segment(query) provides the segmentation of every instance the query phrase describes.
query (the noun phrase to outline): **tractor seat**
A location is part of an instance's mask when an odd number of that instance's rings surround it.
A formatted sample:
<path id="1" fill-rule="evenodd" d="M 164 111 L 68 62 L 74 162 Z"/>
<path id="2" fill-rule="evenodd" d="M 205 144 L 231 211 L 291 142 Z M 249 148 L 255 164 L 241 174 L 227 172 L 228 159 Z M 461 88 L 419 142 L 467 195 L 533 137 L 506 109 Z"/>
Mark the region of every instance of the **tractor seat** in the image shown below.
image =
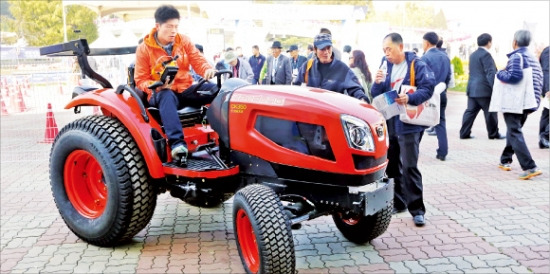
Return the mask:
<path id="1" fill-rule="evenodd" d="M 177 110 L 180 121 L 184 127 L 193 126 L 193 125 L 202 123 L 203 118 L 206 113 L 206 109 L 203 107 L 186 106 Z M 132 87 L 136 93 L 140 98 L 144 105 L 158 123 L 162 125 L 158 108 L 150 106 L 147 100 L 147 94 L 138 88 L 136 87 L 134 78 L 135 64 L 131 63 L 128 68 L 128 85 Z"/>

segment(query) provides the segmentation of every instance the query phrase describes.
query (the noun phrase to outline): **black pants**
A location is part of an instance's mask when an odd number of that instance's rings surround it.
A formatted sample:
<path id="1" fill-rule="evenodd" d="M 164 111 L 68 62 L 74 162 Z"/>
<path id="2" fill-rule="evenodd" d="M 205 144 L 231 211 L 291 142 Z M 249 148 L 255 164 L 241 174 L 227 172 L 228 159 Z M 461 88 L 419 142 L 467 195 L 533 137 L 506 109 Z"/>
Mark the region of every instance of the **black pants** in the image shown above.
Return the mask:
<path id="1" fill-rule="evenodd" d="M 543 108 L 541 115 L 539 129 L 539 137 L 542 141 L 542 139 L 549 140 L 549 109 L 545 108 Z M 547 100 L 547 99 L 543 97 L 541 100 Z"/>
<path id="2" fill-rule="evenodd" d="M 438 141 L 438 149 L 436 150 L 436 154 L 443 157 L 447 156 L 448 152 L 448 143 L 446 125 L 446 121 L 445 112 L 447 104 L 447 95 L 445 90 L 440 96 L 440 122 L 434 128 Z"/>
<path id="3" fill-rule="evenodd" d="M 395 187 L 394 190 L 394 207 L 399 210 L 407 208 L 412 216 L 420 215 L 424 215 L 426 210 L 423 201 L 423 195 L 422 176 L 417 166 L 419 154 L 419 147 L 424 131 L 416 133 L 406 134 L 399 136 L 394 136 L 390 137 L 390 143 L 388 153 L 388 158 L 389 162 L 386 171 L 389 178 L 394 178 Z"/>
<path id="4" fill-rule="evenodd" d="M 160 113 L 160 117 L 166 133 L 170 147 L 173 148 L 181 144 L 185 144 L 182 126 L 178 116 L 177 110 L 186 106 L 192 106 L 199 107 L 209 103 L 213 100 L 214 96 L 203 95 L 193 92 L 196 85 L 193 85 L 181 93 L 178 93 L 171 90 L 161 90 L 160 92 L 156 92 L 149 102 L 150 105 L 158 108 Z M 204 91 L 211 90 L 216 87 L 216 84 L 206 82 L 199 89 Z"/>
<path id="5" fill-rule="evenodd" d="M 462 126 L 460 130 L 460 138 L 466 138 L 470 136 L 472 127 L 475 120 L 480 110 L 483 110 L 485 118 L 486 127 L 488 134 L 488 138 L 496 138 L 499 136 L 498 121 L 498 117 L 496 112 L 489 112 L 490 97 L 486 97 L 476 98 L 468 97 L 468 103 L 467 108 L 463 115 Z"/>
<path id="6" fill-rule="evenodd" d="M 503 151 L 500 159 L 501 163 L 512 163 L 512 156 L 515 154 L 522 169 L 525 170 L 532 169 L 536 167 L 535 163 L 531 156 L 522 133 L 522 128 L 529 114 L 525 112 L 522 114 L 505 113 L 503 114 L 507 127 L 506 141 L 506 145 Z"/>

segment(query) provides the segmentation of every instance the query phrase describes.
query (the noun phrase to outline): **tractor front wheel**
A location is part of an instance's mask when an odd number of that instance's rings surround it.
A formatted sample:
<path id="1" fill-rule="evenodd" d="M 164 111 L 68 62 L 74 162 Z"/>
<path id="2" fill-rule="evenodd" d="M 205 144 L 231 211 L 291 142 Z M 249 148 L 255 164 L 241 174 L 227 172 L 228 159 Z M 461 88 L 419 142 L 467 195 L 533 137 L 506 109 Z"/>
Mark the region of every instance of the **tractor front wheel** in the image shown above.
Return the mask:
<path id="1" fill-rule="evenodd" d="M 295 259 L 294 244 L 289 221 L 287 216 L 283 211 L 283 207 L 277 195 L 268 187 L 261 185 L 250 185 L 237 192 L 234 198 L 233 207 L 233 220 L 238 250 L 244 267 L 247 273 L 293 273 L 295 270 Z"/>

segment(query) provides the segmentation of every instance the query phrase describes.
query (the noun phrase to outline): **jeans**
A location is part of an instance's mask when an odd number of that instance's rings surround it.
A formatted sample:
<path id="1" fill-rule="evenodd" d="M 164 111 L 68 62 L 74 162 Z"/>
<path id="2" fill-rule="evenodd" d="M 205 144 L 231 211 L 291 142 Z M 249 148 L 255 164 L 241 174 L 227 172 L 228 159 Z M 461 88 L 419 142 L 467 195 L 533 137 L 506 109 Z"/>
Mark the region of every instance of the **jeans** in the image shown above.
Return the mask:
<path id="1" fill-rule="evenodd" d="M 155 92 L 149 102 L 150 105 L 159 109 L 160 117 L 166 134 L 168 138 L 168 144 L 172 149 L 180 145 L 186 145 L 183 133 L 182 126 L 177 113 L 178 109 L 189 106 L 199 107 L 203 105 L 208 104 L 213 100 L 215 96 L 203 95 L 193 92 L 196 85 L 193 85 L 180 93 L 167 89 Z M 212 90 L 217 87 L 215 83 L 205 82 L 199 89 L 203 91 Z"/>

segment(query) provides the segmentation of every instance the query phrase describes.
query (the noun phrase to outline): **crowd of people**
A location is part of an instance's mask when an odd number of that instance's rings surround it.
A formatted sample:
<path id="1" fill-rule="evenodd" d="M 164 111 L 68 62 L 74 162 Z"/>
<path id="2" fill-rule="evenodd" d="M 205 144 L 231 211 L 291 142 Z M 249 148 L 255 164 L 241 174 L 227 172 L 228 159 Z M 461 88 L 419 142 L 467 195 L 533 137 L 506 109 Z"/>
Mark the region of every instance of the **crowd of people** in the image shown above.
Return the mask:
<path id="1" fill-rule="evenodd" d="M 233 72 L 232 76 L 259 85 L 301 85 L 326 89 L 369 102 L 387 92 L 399 91 L 395 102 L 402 105 L 419 106 L 434 96 L 439 96 L 439 123 L 428 130 L 428 134 L 438 137 L 437 159 L 445 161 L 449 152 L 446 127 L 445 110 L 447 102 L 446 91 L 434 95 L 434 87 L 443 82 L 447 88 L 453 85 L 453 68 L 442 44 L 442 39 L 434 32 L 428 32 L 422 37 L 424 54 L 420 57 L 416 51 L 405 51 L 403 39 L 399 33 L 389 33 L 381 42 L 383 51 L 382 66 L 372 74 L 366 61 L 364 52 L 347 46 L 341 51 L 334 47 L 330 30 L 323 28 L 315 35 L 307 56 L 300 56 L 296 45 L 291 45 L 287 50 L 288 56 L 282 54 L 283 48 L 280 41 L 273 41 L 270 54 L 266 57 L 260 53 L 258 46 L 252 46 L 250 57 L 245 58 L 240 48 L 227 48 L 222 60 L 213 65 L 201 54 L 202 46 L 191 44 L 190 38 L 177 32 L 180 15 L 173 6 L 161 6 L 155 13 L 156 25 L 138 48 L 136 55 L 135 78 L 137 86 L 148 94 L 149 103 L 158 107 L 169 141 L 173 158 L 186 160 L 187 150 L 177 113 L 178 106 L 205 103 L 189 92 L 194 89 L 193 78 L 186 67 L 190 67 L 196 76 L 210 79 L 217 70 L 226 69 Z M 491 35 L 484 33 L 477 38 L 479 48 L 470 56 L 469 69 L 469 79 L 467 87 L 468 105 L 464 114 L 460 135 L 460 139 L 472 139 L 471 128 L 480 109 L 484 111 L 489 140 L 507 139 L 497 167 L 507 171 L 511 170 L 512 157 L 515 153 L 523 172 L 519 175 L 519 179 L 529 179 L 542 173 L 531 156 L 522 134 L 522 127 L 529 114 L 539 107 L 541 96 L 548 96 L 548 46 L 538 60 L 528 49 L 531 40 L 530 31 L 520 30 L 515 33 L 513 40 L 514 51 L 508 54 L 509 60 L 505 69 L 497 72 L 494 60 L 488 51 L 492 44 Z M 387 176 L 395 180 L 394 213 L 408 210 L 417 226 L 424 226 L 426 209 L 423 200 L 422 175 L 418 167 L 420 142 L 428 126 L 403 122 L 398 115 L 387 119 L 389 142 Z M 536 106 L 525 109 L 520 113 L 503 113 L 507 131 L 504 136 L 499 132 L 497 114 L 489 110 L 495 80 L 514 85 L 524 78 L 523 70 L 531 67 L 532 75 L 533 89 L 525 91 L 536 98 Z M 149 88 L 154 81 L 151 77 L 151 67 L 159 57 L 167 54 L 185 56 L 185 60 L 178 60 L 186 73 L 178 73 L 173 80 L 153 89 Z M 546 107 L 541 118 L 539 146 L 548 149 L 548 108 Z M 417 89 L 412 93 L 399 92 L 404 85 L 413 86 Z M 210 89 L 213 85 L 205 85 L 202 89 Z"/>

